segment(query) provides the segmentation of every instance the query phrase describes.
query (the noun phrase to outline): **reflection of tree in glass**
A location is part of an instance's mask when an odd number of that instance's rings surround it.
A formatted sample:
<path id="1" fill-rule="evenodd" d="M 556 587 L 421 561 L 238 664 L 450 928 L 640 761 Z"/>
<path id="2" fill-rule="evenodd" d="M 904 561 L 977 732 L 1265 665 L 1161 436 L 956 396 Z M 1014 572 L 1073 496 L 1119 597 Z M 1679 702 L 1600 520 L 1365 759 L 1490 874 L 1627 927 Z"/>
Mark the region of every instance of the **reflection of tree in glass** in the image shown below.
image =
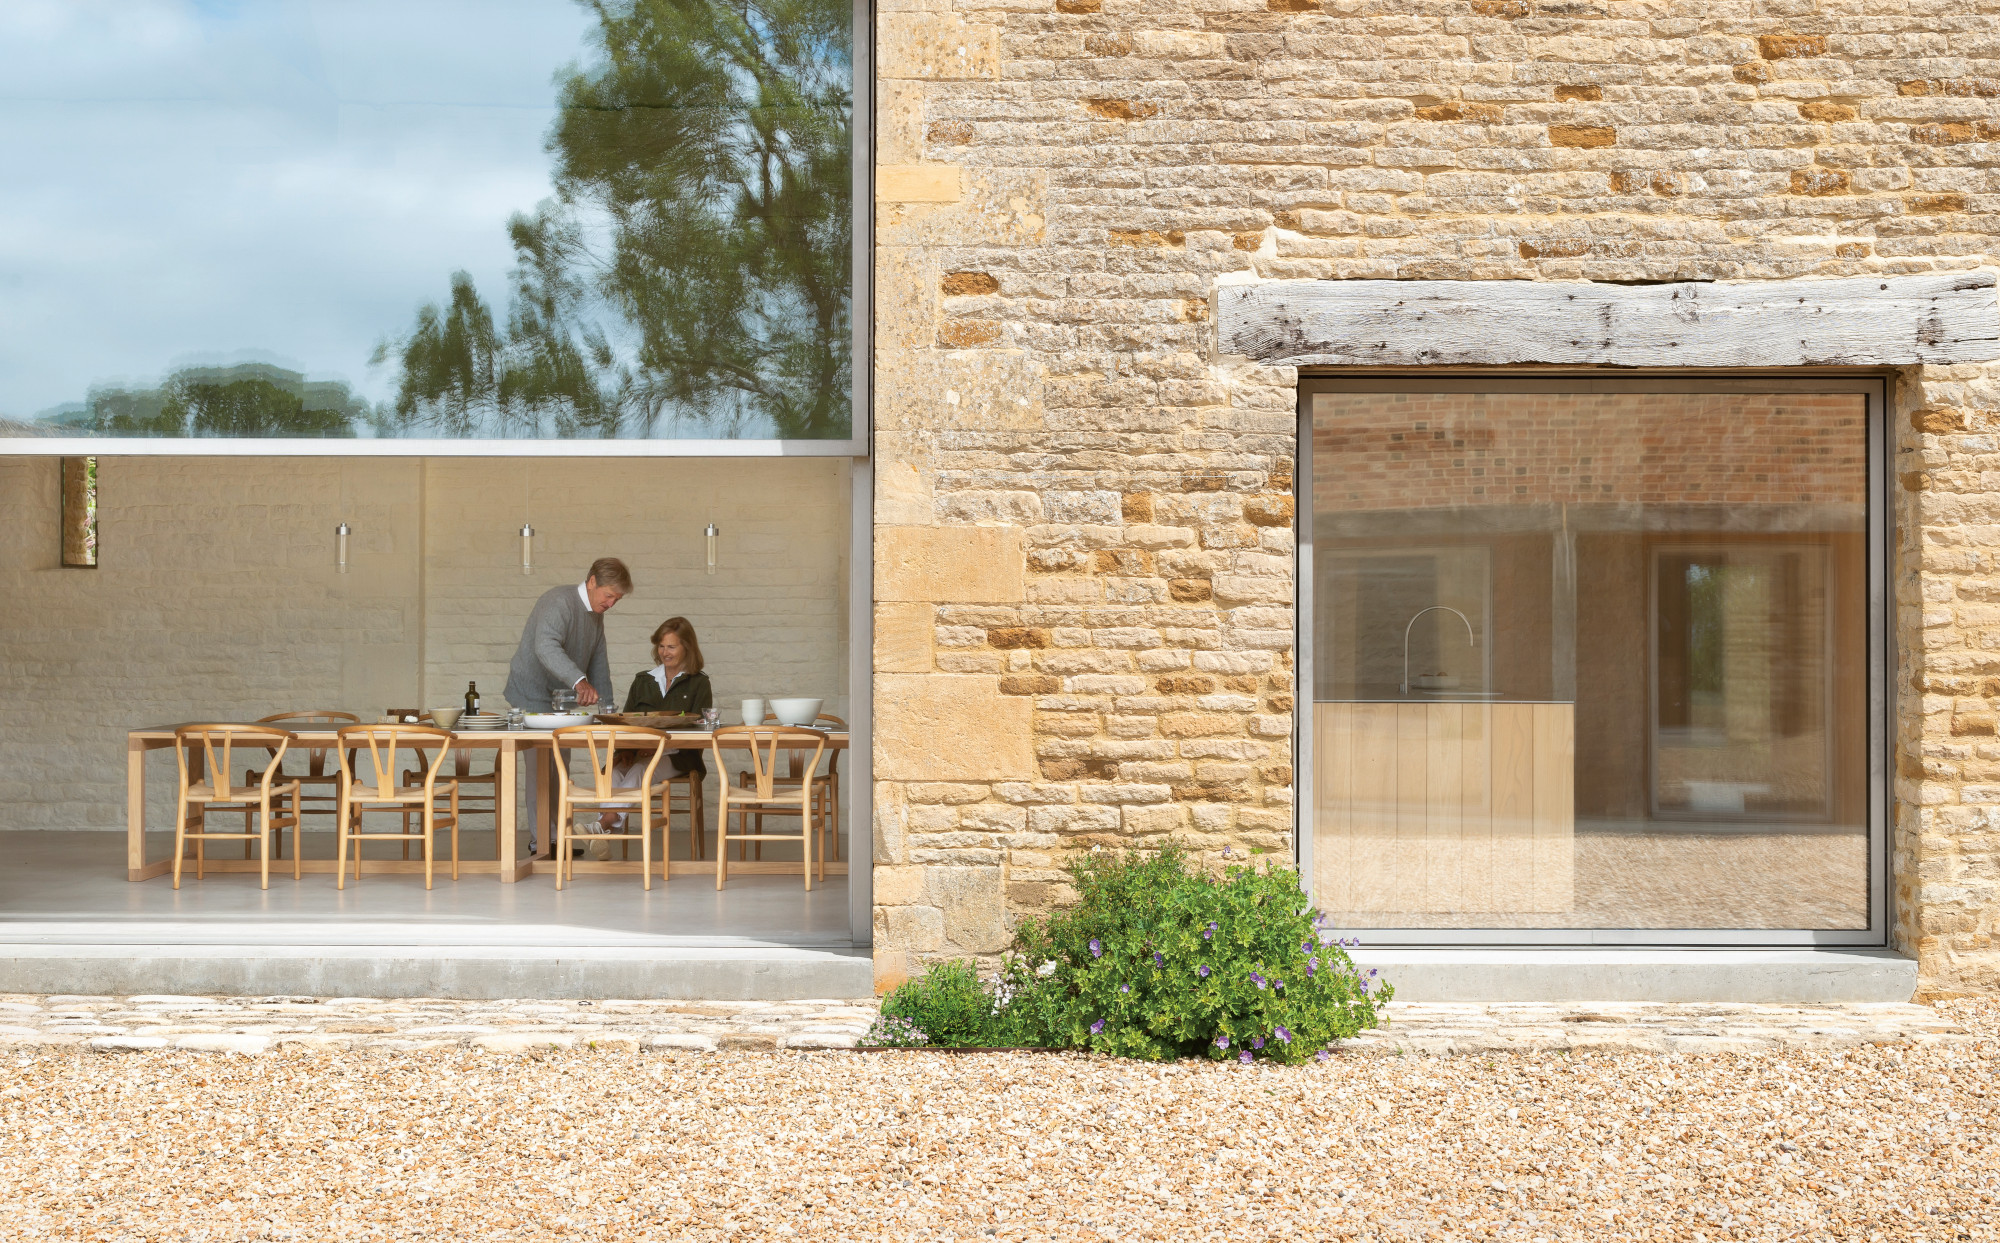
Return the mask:
<path id="1" fill-rule="evenodd" d="M 83 417 L 75 422 L 81 430 L 115 436 L 325 438 L 353 437 L 355 425 L 368 417 L 370 407 L 338 381 L 307 381 L 301 374 L 266 364 L 243 364 L 234 366 L 185 368 L 172 373 L 164 384 L 154 389 L 96 388 L 90 392 Z"/>
<path id="2" fill-rule="evenodd" d="M 456 436 L 657 436 L 684 421 L 709 434 L 733 434 L 764 423 L 783 438 L 835 438 L 849 434 L 851 9 L 846 0 L 585 0 L 599 20 L 597 63 L 559 75 L 561 114 L 549 137 L 556 196 L 508 223 L 518 262 L 511 312 L 502 328 L 463 272 L 453 275 L 449 305 L 423 307 L 409 336 L 378 348 L 377 361 L 398 361 L 402 379 L 390 418 L 400 431 Z"/>

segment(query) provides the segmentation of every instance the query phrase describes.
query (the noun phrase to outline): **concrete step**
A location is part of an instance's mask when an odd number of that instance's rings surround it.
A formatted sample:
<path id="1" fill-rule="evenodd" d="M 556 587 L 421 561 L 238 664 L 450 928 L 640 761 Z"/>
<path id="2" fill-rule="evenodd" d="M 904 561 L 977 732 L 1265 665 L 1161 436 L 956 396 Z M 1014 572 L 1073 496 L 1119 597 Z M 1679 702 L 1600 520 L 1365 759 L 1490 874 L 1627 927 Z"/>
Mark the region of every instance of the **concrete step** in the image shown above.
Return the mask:
<path id="1" fill-rule="evenodd" d="M 780 1001 L 873 995 L 873 966 L 869 952 L 848 947 L 792 947 L 713 937 L 685 941 L 562 927 L 527 930 L 428 924 L 372 924 L 344 931 L 311 925 L 182 928 L 133 920 L 113 927 L 51 924 L 0 924 L 0 993 L 51 994 L 307 995 L 340 997 L 559 998 L 701 999 L 735 1001 Z"/>
<path id="2" fill-rule="evenodd" d="M 1886 949 L 1818 948 L 1716 949 L 1625 948 L 1363 948 L 1351 952 L 1358 965 L 1379 969 L 1380 977 L 1394 985 L 1398 1002 L 1606 1002 L 1824 1004 L 1911 1001 L 1918 981 L 1916 960 Z"/>

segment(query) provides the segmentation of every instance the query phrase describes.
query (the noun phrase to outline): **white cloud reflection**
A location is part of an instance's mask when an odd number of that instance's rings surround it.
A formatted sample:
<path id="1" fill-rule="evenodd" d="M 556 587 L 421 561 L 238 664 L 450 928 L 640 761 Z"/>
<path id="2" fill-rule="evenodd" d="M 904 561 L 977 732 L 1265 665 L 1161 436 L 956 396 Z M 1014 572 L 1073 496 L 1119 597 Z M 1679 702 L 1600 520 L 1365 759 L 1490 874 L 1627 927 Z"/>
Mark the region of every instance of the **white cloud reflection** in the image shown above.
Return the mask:
<path id="1" fill-rule="evenodd" d="M 178 364 L 259 359 L 347 382 L 372 401 L 390 397 L 394 377 L 366 366 L 377 340 L 408 328 L 418 303 L 444 298 L 450 271 L 466 268 L 489 299 L 502 296 L 511 259 L 503 223 L 551 192 L 545 132 L 550 128 L 555 70 L 580 57 L 590 21 L 572 0 L 6 0 L 0 7 L 0 417 L 23 419 L 82 398 L 94 383 L 153 383 Z"/>

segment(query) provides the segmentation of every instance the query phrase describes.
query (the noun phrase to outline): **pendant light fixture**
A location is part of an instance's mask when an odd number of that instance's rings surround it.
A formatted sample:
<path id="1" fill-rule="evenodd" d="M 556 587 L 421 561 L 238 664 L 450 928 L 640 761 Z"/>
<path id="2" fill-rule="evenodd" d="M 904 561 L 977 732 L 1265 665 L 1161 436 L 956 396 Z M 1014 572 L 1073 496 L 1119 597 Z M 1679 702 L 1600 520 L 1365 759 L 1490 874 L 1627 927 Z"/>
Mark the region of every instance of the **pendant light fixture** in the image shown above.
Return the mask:
<path id="1" fill-rule="evenodd" d="M 349 572 L 349 539 L 351 532 L 350 525 L 343 521 L 337 525 L 335 535 L 336 571 L 344 575 Z"/>
<path id="2" fill-rule="evenodd" d="M 719 532 L 717 526 L 711 521 L 706 528 L 706 573 L 711 576 L 716 573 Z"/>
<path id="3" fill-rule="evenodd" d="M 521 545 L 520 550 L 520 568 L 522 575 L 527 576 L 533 573 L 533 542 L 535 531 L 528 521 L 529 501 L 529 473 L 527 465 L 523 465 L 523 510 L 524 520 L 519 533 Z"/>

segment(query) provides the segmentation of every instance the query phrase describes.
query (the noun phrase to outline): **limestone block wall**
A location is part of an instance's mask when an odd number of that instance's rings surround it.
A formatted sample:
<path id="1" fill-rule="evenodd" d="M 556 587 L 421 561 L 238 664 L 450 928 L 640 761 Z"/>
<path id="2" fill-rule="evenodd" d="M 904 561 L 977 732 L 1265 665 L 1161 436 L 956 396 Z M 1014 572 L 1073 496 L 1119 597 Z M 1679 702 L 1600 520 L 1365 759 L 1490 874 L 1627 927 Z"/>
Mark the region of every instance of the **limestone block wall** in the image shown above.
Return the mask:
<path id="1" fill-rule="evenodd" d="M 826 711 L 847 715 L 848 463 L 837 459 L 568 459 L 536 464 L 485 459 L 168 458 L 100 458 L 100 569 L 58 568 L 58 460 L 0 457 L 0 591 L 10 605 L 0 624 L 0 830 L 124 828 L 124 731 L 136 725 L 201 718 L 242 719 L 304 706 L 348 709 L 369 718 L 391 706 L 456 705 L 473 679 L 488 704 L 501 704 L 507 667 L 533 599 L 553 585 L 577 581 L 595 556 L 623 556 L 638 586 L 606 619 L 617 694 L 650 662 L 648 636 L 661 619 L 679 612 L 695 623 L 719 701 L 783 693 L 824 698 Z M 150 760 L 151 823 L 171 825 L 172 762 L 163 751 Z M 520 574 L 518 532 L 525 514 L 538 531 L 534 574 Z M 333 529 L 343 519 L 353 527 L 348 575 L 334 572 Z M 703 527 L 713 520 L 722 532 L 718 574 L 706 575 Z"/>
<path id="2" fill-rule="evenodd" d="M 1544 280 L 1786 279 L 1988 266 L 2000 201 L 1993 99 L 2000 98 L 2000 32 L 1991 3 L 1540 3 L 1528 0 L 888 0 L 877 19 L 876 339 L 878 771 L 876 956 L 885 985 L 929 957 L 997 952 L 1015 920 L 1058 899 L 1065 851 L 1177 832 L 1203 845 L 1291 850 L 1292 477 L 1296 375 L 1217 355 L 1211 326 L 1214 290 L 1226 283 L 1305 278 Z M 1897 383 L 1897 785 L 1894 934 L 1937 987 L 2000 979 L 1994 694 L 2000 690 L 2000 579 L 1983 534 L 2000 512 L 1989 481 L 2000 369 L 1970 366 L 1909 371 Z"/>

